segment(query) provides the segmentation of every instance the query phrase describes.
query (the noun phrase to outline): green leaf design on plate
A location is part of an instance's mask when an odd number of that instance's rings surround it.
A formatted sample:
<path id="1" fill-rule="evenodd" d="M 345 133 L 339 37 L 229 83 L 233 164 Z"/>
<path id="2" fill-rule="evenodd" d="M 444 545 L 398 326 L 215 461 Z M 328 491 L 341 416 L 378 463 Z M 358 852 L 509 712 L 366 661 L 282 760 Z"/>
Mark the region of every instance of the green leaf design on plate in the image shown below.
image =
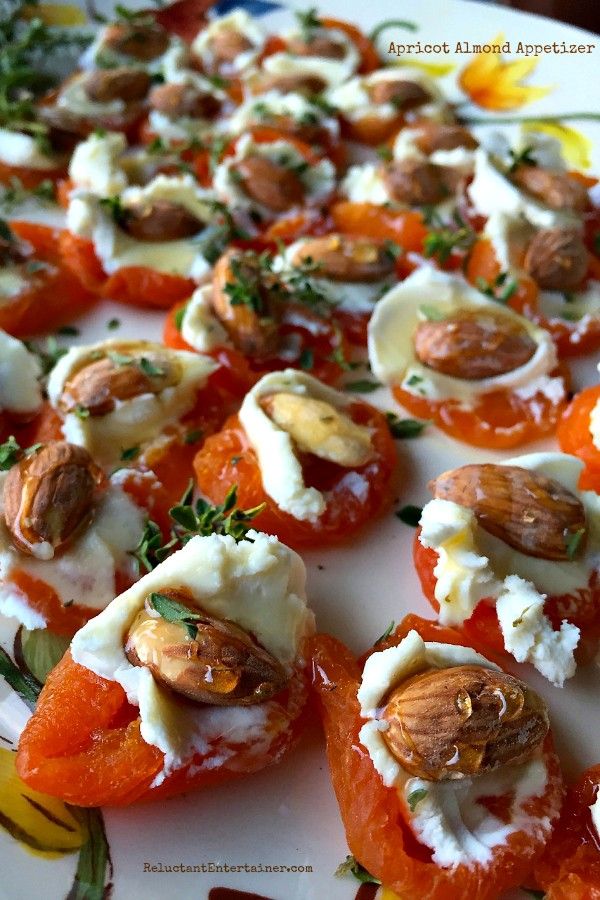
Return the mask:
<path id="1" fill-rule="evenodd" d="M 37 629 L 30 631 L 23 629 L 21 633 L 21 650 L 23 659 L 29 671 L 41 684 L 45 683 L 48 674 L 62 658 L 70 643 L 70 638 L 55 634 L 47 629 Z"/>
<path id="2" fill-rule="evenodd" d="M 88 838 L 80 849 L 77 868 L 72 886 L 65 900 L 102 900 L 110 895 L 113 868 L 101 810 L 93 808 L 87 809 L 75 807 L 68 808 L 87 830 Z"/>
<path id="3" fill-rule="evenodd" d="M 29 707 L 33 709 L 41 690 L 41 686 L 34 677 L 27 673 L 22 672 L 1 647 L 0 650 L 0 674 L 13 689 Z"/>

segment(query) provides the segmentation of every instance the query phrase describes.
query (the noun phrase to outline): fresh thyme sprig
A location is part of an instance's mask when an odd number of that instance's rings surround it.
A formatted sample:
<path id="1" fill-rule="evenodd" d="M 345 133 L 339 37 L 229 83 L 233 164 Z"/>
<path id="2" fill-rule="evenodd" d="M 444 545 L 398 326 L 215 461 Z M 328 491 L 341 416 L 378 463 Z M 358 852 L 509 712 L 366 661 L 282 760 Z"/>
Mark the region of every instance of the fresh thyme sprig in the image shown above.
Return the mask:
<path id="1" fill-rule="evenodd" d="M 222 504 L 214 505 L 200 498 L 193 502 L 193 484 L 191 480 L 179 503 L 170 509 L 169 514 L 173 522 L 169 540 L 164 543 L 160 527 L 153 521 L 148 518 L 140 543 L 132 554 L 137 561 L 139 570 L 151 571 L 172 553 L 184 546 L 195 536 L 207 536 L 212 534 L 229 535 L 238 542 L 246 538 L 248 532 L 252 527 L 252 521 L 265 509 L 265 503 L 249 509 L 244 510 L 237 508 L 237 485 L 231 486 Z"/>

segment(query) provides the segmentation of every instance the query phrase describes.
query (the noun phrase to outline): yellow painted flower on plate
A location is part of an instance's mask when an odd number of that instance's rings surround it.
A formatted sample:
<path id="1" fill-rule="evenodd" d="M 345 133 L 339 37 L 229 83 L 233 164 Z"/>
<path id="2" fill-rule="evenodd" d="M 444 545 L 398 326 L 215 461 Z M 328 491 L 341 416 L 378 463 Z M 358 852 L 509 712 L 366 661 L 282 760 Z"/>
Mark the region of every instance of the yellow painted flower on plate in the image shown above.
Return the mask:
<path id="1" fill-rule="evenodd" d="M 521 127 L 525 131 L 540 132 L 556 139 L 561 143 L 563 157 L 574 167 L 578 169 L 589 169 L 592 163 L 591 159 L 592 141 L 580 131 L 569 126 L 559 123 L 539 121 L 524 122 Z"/>
<path id="2" fill-rule="evenodd" d="M 34 854 L 49 858 L 53 858 L 77 851 L 87 839 L 87 831 L 63 802 L 30 789 L 21 781 L 16 773 L 14 764 L 15 752 L 0 747 L 0 825 L 28 850 Z"/>
<path id="3" fill-rule="evenodd" d="M 478 53 L 464 68 L 460 74 L 459 83 L 462 89 L 476 105 L 489 110 L 509 110 L 521 107 L 548 94 L 554 88 L 550 86 L 540 87 L 523 84 L 524 80 L 536 70 L 538 58 L 534 57 L 509 62 L 505 61 L 500 53 L 495 53 Z M 505 36 L 501 33 L 488 43 L 496 47 L 501 47 Z"/>
<path id="4" fill-rule="evenodd" d="M 30 19 L 35 18 L 39 18 L 47 25 L 68 27 L 81 25 L 87 22 L 87 17 L 84 11 L 78 6 L 71 4 L 36 4 L 29 6 L 25 5 L 21 13 L 24 18 Z"/>

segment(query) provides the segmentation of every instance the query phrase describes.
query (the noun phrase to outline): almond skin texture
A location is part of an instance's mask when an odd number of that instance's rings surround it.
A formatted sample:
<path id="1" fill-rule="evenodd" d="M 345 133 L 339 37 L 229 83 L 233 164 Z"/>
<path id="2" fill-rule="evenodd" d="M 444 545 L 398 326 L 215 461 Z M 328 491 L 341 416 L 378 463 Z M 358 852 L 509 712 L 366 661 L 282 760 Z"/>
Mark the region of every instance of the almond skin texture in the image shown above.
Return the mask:
<path id="1" fill-rule="evenodd" d="M 167 49 L 169 42 L 169 37 L 166 31 L 156 23 L 148 23 L 124 22 L 108 25 L 102 46 L 117 53 L 129 56 L 140 61 L 149 61 L 163 54 Z"/>
<path id="2" fill-rule="evenodd" d="M 327 87 L 326 83 L 317 75 L 308 73 L 304 74 L 276 75 L 270 75 L 266 74 L 262 76 L 260 81 L 261 91 L 276 90 L 283 94 L 290 93 L 298 93 L 308 96 L 319 94 Z"/>
<path id="3" fill-rule="evenodd" d="M 378 81 L 371 84 L 368 88 L 369 97 L 376 105 L 391 103 L 397 108 L 399 112 L 411 110 L 431 101 L 432 97 L 420 84 L 406 80 L 391 80 L 387 81 Z"/>
<path id="4" fill-rule="evenodd" d="M 133 622 L 126 639 L 125 652 L 130 662 L 136 666 L 147 666 L 157 681 L 176 693 L 198 703 L 220 706 L 247 706 L 265 702 L 281 690 L 287 681 L 287 676 L 281 664 L 246 632 L 233 623 L 210 616 L 199 609 L 191 598 L 181 591 L 170 590 L 163 593 L 188 608 L 191 615 L 200 615 L 202 619 L 191 622 L 197 633 L 193 638 L 183 624 L 169 622 L 144 608 Z"/>
<path id="5" fill-rule="evenodd" d="M 549 728 L 548 713 L 543 700 L 523 682 L 505 673 L 475 665 L 464 665 L 443 669 L 428 669 L 409 678 L 393 689 L 388 697 L 382 718 L 388 722 L 388 729 L 380 732 L 388 748 L 405 769 L 413 775 L 432 781 L 438 781 L 477 776 L 507 765 L 521 764 L 531 759 L 541 745 Z"/>
<path id="6" fill-rule="evenodd" d="M 147 393 L 158 394 L 167 387 L 176 385 L 180 381 L 181 373 L 179 363 L 168 355 L 149 351 L 134 355 L 124 354 L 132 362 L 125 364 L 120 364 L 107 357 L 89 363 L 80 369 L 66 384 L 59 404 L 63 412 L 70 413 L 78 409 L 84 409 L 93 417 L 106 415 L 114 409 L 117 401 L 128 400 Z M 142 359 L 148 360 L 156 373 L 151 375 L 142 369 Z"/>
<path id="7" fill-rule="evenodd" d="M 98 70 L 89 74 L 85 82 L 85 91 L 90 100 L 100 103 L 107 103 L 114 100 L 119 99 L 126 103 L 144 100 L 151 86 L 150 76 L 145 71 L 126 67 L 117 67 L 119 68 Z"/>
<path id="8" fill-rule="evenodd" d="M 162 113 L 171 119 L 185 117 L 203 119 L 212 119 L 219 113 L 221 106 L 219 99 L 209 92 L 201 92 L 191 85 L 168 83 L 154 87 L 150 94 L 149 101 L 152 108 Z"/>
<path id="9" fill-rule="evenodd" d="M 64 549 L 92 518 L 98 496 L 105 485 L 105 477 L 84 448 L 62 441 L 53 441 L 44 445 L 36 452 L 23 458 L 9 470 L 4 487 L 5 522 L 15 546 L 25 554 L 47 559 Z"/>
<path id="10" fill-rule="evenodd" d="M 316 264 L 315 276 L 337 281 L 359 283 L 368 283 L 380 281 L 395 272 L 395 260 L 386 250 L 385 245 L 371 239 L 334 234 L 329 236 L 305 239 L 297 250 L 292 261 L 294 266 L 311 261 Z"/>
<path id="11" fill-rule="evenodd" d="M 524 268 L 543 290 L 564 291 L 572 291 L 579 287 L 587 272 L 588 264 L 588 255 L 581 234 L 577 229 L 556 227 L 538 231 L 528 245 L 523 264 Z"/>
<path id="12" fill-rule="evenodd" d="M 565 172 L 547 169 L 536 166 L 520 165 L 512 175 L 513 182 L 544 204 L 549 207 L 556 210 L 583 212 L 589 204 L 588 190 L 583 184 Z"/>
<path id="13" fill-rule="evenodd" d="M 450 193 L 446 184 L 442 168 L 429 163 L 414 159 L 408 159 L 391 163 L 382 169 L 383 178 L 390 195 L 395 201 L 409 205 L 431 205 L 439 203 L 448 197 Z"/>
<path id="14" fill-rule="evenodd" d="M 306 41 L 299 38 L 293 38 L 288 43 L 288 51 L 295 55 L 305 57 L 319 57 L 331 59 L 340 60 L 344 58 L 346 54 L 346 48 L 341 44 L 330 38 L 325 35 L 317 35 Z"/>
<path id="15" fill-rule="evenodd" d="M 473 510 L 479 526 L 521 553 L 540 559 L 567 561 L 573 558 L 572 542 L 576 540 L 577 550 L 582 549 L 585 543 L 586 523 L 585 510 L 580 500 L 557 481 L 518 466 L 489 464 L 472 464 L 445 472 L 428 485 L 434 497 L 451 501 Z"/>
<path id="16" fill-rule="evenodd" d="M 440 373 L 465 380 L 478 380 L 497 376 L 513 371 L 528 362 L 535 353 L 536 344 L 526 332 L 508 319 L 489 315 L 471 316 L 457 314 L 440 321 L 425 321 L 418 324 L 414 337 L 415 354 L 423 364 Z"/>
<path id="17" fill-rule="evenodd" d="M 443 124 L 431 121 L 420 123 L 415 140 L 418 147 L 424 154 L 429 155 L 438 150 L 451 150 L 461 147 L 471 150 L 476 149 L 479 145 L 474 136 L 464 127 L 457 125 Z"/>
<path id="18" fill-rule="evenodd" d="M 237 164 L 236 169 L 240 176 L 245 193 L 254 200 L 274 213 L 282 213 L 301 204 L 304 199 L 304 186 L 296 173 L 264 157 L 254 156 L 242 160 Z"/>
<path id="19" fill-rule="evenodd" d="M 150 205 L 138 207 L 127 207 L 125 220 L 122 226 L 125 231 L 138 241 L 146 242 L 169 241 L 181 240 L 195 235 L 204 228 L 204 224 L 182 205 L 166 200 L 157 200 Z"/>

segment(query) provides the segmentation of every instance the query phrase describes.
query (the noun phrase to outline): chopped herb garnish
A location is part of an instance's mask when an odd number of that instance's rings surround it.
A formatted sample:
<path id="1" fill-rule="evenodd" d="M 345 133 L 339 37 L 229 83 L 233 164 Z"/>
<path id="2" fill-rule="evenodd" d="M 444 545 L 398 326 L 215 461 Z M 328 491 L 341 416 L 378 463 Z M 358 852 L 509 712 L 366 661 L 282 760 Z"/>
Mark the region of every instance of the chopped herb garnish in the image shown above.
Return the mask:
<path id="1" fill-rule="evenodd" d="M 80 334 L 79 329 L 73 326 L 69 325 L 64 325 L 58 329 L 57 334 L 64 336 L 76 336 Z"/>
<path id="2" fill-rule="evenodd" d="M 571 562 L 575 558 L 585 534 L 586 530 L 585 528 L 581 528 L 569 535 L 566 540 L 566 550 L 568 558 Z"/>
<path id="3" fill-rule="evenodd" d="M 405 524 L 413 527 L 417 527 L 421 518 L 422 512 L 422 508 L 418 506 L 409 504 L 403 507 L 395 513 L 396 517 Z"/>
<path id="4" fill-rule="evenodd" d="M 566 303 L 572 303 L 576 301 L 576 295 L 572 292 L 564 292 L 563 294 L 563 298 Z"/>
<path id="5" fill-rule="evenodd" d="M 37 356 L 41 366 L 43 376 L 48 375 L 60 358 L 67 353 L 67 348 L 59 346 L 55 338 L 51 336 L 46 339 L 45 345 L 41 346 L 34 342 L 28 341 L 24 341 L 25 345 L 30 352 Z"/>
<path id="6" fill-rule="evenodd" d="M 162 560 L 158 555 L 163 546 L 163 542 L 162 533 L 158 525 L 153 521 L 148 519 L 145 524 L 144 530 L 138 546 L 131 554 L 137 560 L 138 566 L 138 571 L 142 567 L 148 572 L 155 568 Z"/>
<path id="7" fill-rule="evenodd" d="M 513 174 L 520 165 L 537 166 L 537 161 L 533 155 L 534 151 L 534 146 L 529 145 L 518 151 L 511 149 L 509 152 L 511 162 L 508 168 L 508 174 Z"/>
<path id="8" fill-rule="evenodd" d="M 182 328 L 183 321 L 187 308 L 187 303 L 179 308 L 176 312 L 174 316 L 174 322 L 177 330 L 181 332 Z"/>
<path id="9" fill-rule="evenodd" d="M 165 621 L 182 625 L 186 631 L 187 635 L 193 640 L 197 637 L 198 627 L 193 623 L 205 620 L 206 617 L 196 613 L 167 595 L 156 592 L 151 592 L 149 599 L 149 604 Z"/>
<path id="10" fill-rule="evenodd" d="M 416 789 L 410 793 L 407 797 L 407 803 L 412 813 L 415 809 L 418 803 L 422 801 L 427 795 L 428 791 L 424 789 Z"/>
<path id="11" fill-rule="evenodd" d="M 230 464 L 234 466 L 238 466 L 236 465 L 241 461 L 242 457 L 243 456 L 237 455 L 236 456 L 232 456 L 230 459 Z"/>
<path id="12" fill-rule="evenodd" d="M 446 227 L 438 230 L 433 230 L 425 237 L 424 244 L 424 256 L 427 258 L 436 258 L 441 265 L 445 264 L 455 250 L 465 250 L 470 248 L 475 239 L 475 234 L 470 228 L 466 227 L 452 228 Z"/>
<path id="13" fill-rule="evenodd" d="M 423 380 L 422 376 L 416 374 L 412 374 L 406 382 L 407 386 L 414 387 L 421 383 Z"/>
<path id="14" fill-rule="evenodd" d="M 139 361 L 139 366 L 143 373 L 150 377 L 159 377 L 164 376 L 165 372 L 162 368 L 156 365 L 147 357 L 142 357 Z"/>
<path id="15" fill-rule="evenodd" d="M 74 409 L 75 415 L 80 419 L 86 419 L 90 417 L 90 410 L 86 407 L 80 404 L 77 404 Z"/>
<path id="16" fill-rule="evenodd" d="M 133 446 L 122 450 L 120 458 L 123 461 L 129 461 L 134 459 L 138 457 L 140 452 L 140 446 Z"/>
<path id="17" fill-rule="evenodd" d="M 384 143 L 376 148 L 376 152 L 380 159 L 387 162 L 392 161 L 393 157 L 393 153 L 391 148 Z"/>
<path id="18" fill-rule="evenodd" d="M 414 438 L 420 435 L 424 429 L 431 422 L 427 421 L 421 421 L 409 418 L 405 419 L 401 419 L 394 412 L 387 412 L 386 416 L 391 434 L 395 439 L 407 439 Z"/>
<path id="19" fill-rule="evenodd" d="M 443 311 L 442 311 L 437 307 L 430 305 L 425 304 L 420 306 L 419 309 L 420 313 L 424 316 L 424 318 L 430 321 L 443 321 L 446 317 Z"/>
<path id="20" fill-rule="evenodd" d="M 378 382 L 374 382 L 367 379 L 361 379 L 344 384 L 344 389 L 356 393 L 370 393 L 378 389 L 382 385 Z"/>
<path id="21" fill-rule="evenodd" d="M 377 645 L 385 641 L 392 633 L 395 627 L 395 622 L 396 621 L 392 620 L 386 629 L 383 634 L 382 634 L 374 641 L 374 645 Z"/>
<path id="22" fill-rule="evenodd" d="M 203 435 L 203 431 L 200 429 L 196 429 L 187 433 L 184 438 L 184 443 L 187 445 L 192 445 L 196 443 L 201 439 Z"/>
<path id="23" fill-rule="evenodd" d="M 513 277 L 512 279 L 507 271 L 502 272 L 491 282 L 481 277 L 477 278 L 475 284 L 477 288 L 480 292 L 501 303 L 507 303 L 518 290 L 518 282 Z"/>
<path id="24" fill-rule="evenodd" d="M 130 355 L 126 354 L 119 353 L 118 351 L 109 351 L 107 354 L 108 358 L 113 362 L 115 366 L 124 366 L 133 365 L 136 361 L 134 357 Z"/>
<path id="25" fill-rule="evenodd" d="M 294 14 L 298 22 L 303 37 L 305 41 L 310 41 L 315 30 L 321 27 L 322 24 L 317 15 L 317 11 L 316 7 L 312 7 L 305 11 L 295 11 Z"/>
<path id="26" fill-rule="evenodd" d="M 356 859 L 353 855 L 348 855 L 344 861 L 338 866 L 334 874 L 337 877 L 344 877 L 347 875 L 351 875 L 358 881 L 362 883 L 381 884 L 379 880 L 370 874 Z"/>
<path id="27" fill-rule="evenodd" d="M 101 198 L 99 201 L 100 204 L 112 218 L 117 225 L 123 226 L 127 220 L 128 216 L 128 212 L 123 205 L 119 196 L 114 196 L 106 198 Z"/>
<path id="28" fill-rule="evenodd" d="M 387 239 L 384 243 L 383 248 L 385 253 L 391 260 L 395 261 L 402 255 L 403 251 L 402 247 L 395 242 Z"/>
<path id="29" fill-rule="evenodd" d="M 0 471 L 8 471 L 22 456 L 22 449 L 20 445 L 16 440 L 14 436 L 11 435 L 4 443 L 0 444 Z"/>
<path id="30" fill-rule="evenodd" d="M 121 325 L 121 320 L 117 318 L 113 318 L 108 321 L 107 326 L 106 326 L 108 330 L 114 330 L 118 329 Z"/>
<path id="31" fill-rule="evenodd" d="M 314 353 L 312 349 L 308 348 L 304 348 L 301 353 L 299 359 L 299 364 L 302 369 L 306 371 L 310 371 L 314 365 Z"/>
<path id="32" fill-rule="evenodd" d="M 157 136 L 150 141 L 151 142 L 147 145 L 146 149 L 149 154 L 161 154 L 165 152 L 167 148 L 164 141 L 161 137 Z"/>

